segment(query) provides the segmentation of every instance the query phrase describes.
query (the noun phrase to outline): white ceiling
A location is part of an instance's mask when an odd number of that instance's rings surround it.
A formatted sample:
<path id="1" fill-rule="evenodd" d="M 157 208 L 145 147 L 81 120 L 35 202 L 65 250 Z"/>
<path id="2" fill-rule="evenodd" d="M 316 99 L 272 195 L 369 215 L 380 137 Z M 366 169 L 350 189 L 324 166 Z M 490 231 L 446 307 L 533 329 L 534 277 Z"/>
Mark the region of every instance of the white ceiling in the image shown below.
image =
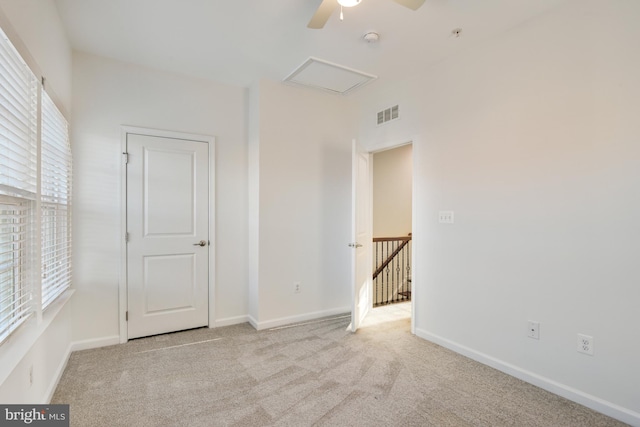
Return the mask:
<path id="1" fill-rule="evenodd" d="M 336 10 L 323 30 L 312 30 L 305 27 L 321 0 L 56 0 L 58 9 L 74 49 L 120 60 L 174 72 L 212 79 L 224 83 L 247 86 L 260 77 L 281 80 L 309 57 L 316 57 L 379 76 L 383 80 L 401 77 L 405 70 L 427 67 L 463 49 L 470 49 L 568 0 L 427 0 L 421 9 L 415 12 L 388 0 L 363 0 L 360 5 L 344 10 L 345 20 L 340 22 Z M 370 45 L 361 37 L 370 30 L 380 33 L 380 42 Z M 461 37 L 457 38 L 450 33 L 455 28 L 462 28 Z"/>

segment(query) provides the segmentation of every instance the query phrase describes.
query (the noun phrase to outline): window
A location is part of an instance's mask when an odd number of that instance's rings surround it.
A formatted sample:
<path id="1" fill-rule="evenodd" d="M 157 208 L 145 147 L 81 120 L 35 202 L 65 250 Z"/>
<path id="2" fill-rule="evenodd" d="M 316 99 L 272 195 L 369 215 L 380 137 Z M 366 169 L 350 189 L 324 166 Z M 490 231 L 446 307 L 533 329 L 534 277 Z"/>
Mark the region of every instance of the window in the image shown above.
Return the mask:
<path id="1" fill-rule="evenodd" d="M 70 202 L 71 162 L 67 122 L 38 82 L 37 78 L 0 28 L 0 343 L 35 312 L 40 312 L 69 286 L 71 277 L 70 218 L 71 206 Z"/>
<path id="2" fill-rule="evenodd" d="M 68 126 L 64 117 L 47 94 L 43 91 L 42 98 L 41 153 L 41 224 L 42 246 L 42 309 L 46 308 L 54 299 L 70 286 L 71 278 L 71 227 L 70 220 L 71 180 L 71 153 L 68 134 Z"/>

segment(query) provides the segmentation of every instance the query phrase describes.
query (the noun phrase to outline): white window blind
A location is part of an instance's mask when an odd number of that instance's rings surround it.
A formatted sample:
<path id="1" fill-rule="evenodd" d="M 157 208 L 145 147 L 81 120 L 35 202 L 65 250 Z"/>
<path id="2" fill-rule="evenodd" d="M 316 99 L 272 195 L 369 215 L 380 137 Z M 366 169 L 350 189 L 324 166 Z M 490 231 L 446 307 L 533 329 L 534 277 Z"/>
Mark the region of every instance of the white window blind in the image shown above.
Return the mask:
<path id="1" fill-rule="evenodd" d="M 0 196 L 0 341 L 27 319 L 31 311 L 31 289 L 29 277 L 31 269 L 30 262 L 32 258 L 30 253 L 31 227 L 30 221 L 32 216 L 30 211 L 32 202 L 4 196 Z"/>
<path id="2" fill-rule="evenodd" d="M 68 123 L 48 95 L 43 90 L 42 97 L 41 159 L 41 219 L 42 251 L 42 309 L 46 308 L 56 297 L 70 287 L 71 279 L 71 225 L 70 221 L 71 187 L 71 152 L 68 133 Z"/>
<path id="3" fill-rule="evenodd" d="M 17 52 L 4 33 L 0 29 L 0 148 L 2 152 L 0 159 L 0 194 L 6 194 L 35 199 L 37 186 L 37 100 L 38 82 L 35 76 Z"/>
<path id="4" fill-rule="evenodd" d="M 0 29 L 0 342 L 26 319 L 32 311 L 31 303 L 33 270 L 32 255 L 35 246 L 33 228 L 33 208 L 37 195 L 37 127 L 38 83 L 36 78 L 10 42 L 4 33 Z"/>

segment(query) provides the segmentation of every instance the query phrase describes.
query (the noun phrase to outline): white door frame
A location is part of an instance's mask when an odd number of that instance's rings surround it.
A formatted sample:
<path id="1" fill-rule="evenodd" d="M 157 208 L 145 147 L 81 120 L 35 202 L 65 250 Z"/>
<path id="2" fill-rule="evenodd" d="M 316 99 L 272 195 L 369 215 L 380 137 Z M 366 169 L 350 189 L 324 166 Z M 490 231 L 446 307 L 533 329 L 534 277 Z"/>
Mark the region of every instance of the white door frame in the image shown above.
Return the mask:
<path id="1" fill-rule="evenodd" d="M 415 285 L 420 274 L 420 269 L 416 262 L 416 255 L 420 250 L 420 245 L 416 241 L 415 237 L 421 235 L 421 231 L 416 228 L 417 223 L 416 202 L 416 160 L 415 150 L 416 146 L 415 141 L 419 140 L 418 136 L 401 141 L 390 141 L 372 146 L 365 146 L 369 153 L 372 154 L 392 149 L 411 144 L 412 146 L 412 240 L 411 263 L 411 333 L 415 335 L 416 300 L 418 296 Z M 375 166 L 372 161 L 371 171 L 372 175 Z M 370 188 L 371 193 L 373 193 L 373 179 Z M 371 226 L 373 229 L 373 221 L 371 221 Z M 369 195 L 372 199 L 373 194 Z"/>
<path id="2" fill-rule="evenodd" d="M 121 190 L 121 209 L 120 236 L 121 244 L 119 294 L 119 335 L 120 343 L 128 342 L 126 312 L 128 307 L 127 292 L 128 287 L 127 278 L 127 244 L 125 240 L 125 234 L 127 230 L 127 173 L 125 160 L 128 134 L 134 134 L 170 138 L 204 142 L 209 144 L 209 205 L 209 216 L 208 220 L 209 226 L 209 234 L 208 239 L 211 243 L 209 247 L 208 272 L 208 325 L 211 329 L 215 324 L 215 253 L 216 249 L 215 214 L 215 137 L 211 136 L 129 126 L 122 125 L 121 130 L 121 148 L 123 159 L 121 163 L 120 186 Z"/>

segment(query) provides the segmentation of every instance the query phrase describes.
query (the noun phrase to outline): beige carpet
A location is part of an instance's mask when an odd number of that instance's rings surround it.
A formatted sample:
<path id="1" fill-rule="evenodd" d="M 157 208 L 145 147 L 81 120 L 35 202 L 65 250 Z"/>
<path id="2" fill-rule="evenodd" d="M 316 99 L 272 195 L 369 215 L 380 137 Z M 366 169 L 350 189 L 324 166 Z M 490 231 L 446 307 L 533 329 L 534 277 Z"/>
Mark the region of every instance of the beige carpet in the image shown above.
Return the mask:
<path id="1" fill-rule="evenodd" d="M 292 327 L 258 332 L 247 324 L 214 329 L 200 329 L 131 341 L 127 344 L 73 353 L 51 403 L 69 403 L 72 426 L 456 426 L 577 426 L 620 426 L 624 424 L 411 335 L 407 316 L 393 321 L 394 316 L 373 316 L 357 334 L 347 333 L 348 317 L 342 316 Z"/>

